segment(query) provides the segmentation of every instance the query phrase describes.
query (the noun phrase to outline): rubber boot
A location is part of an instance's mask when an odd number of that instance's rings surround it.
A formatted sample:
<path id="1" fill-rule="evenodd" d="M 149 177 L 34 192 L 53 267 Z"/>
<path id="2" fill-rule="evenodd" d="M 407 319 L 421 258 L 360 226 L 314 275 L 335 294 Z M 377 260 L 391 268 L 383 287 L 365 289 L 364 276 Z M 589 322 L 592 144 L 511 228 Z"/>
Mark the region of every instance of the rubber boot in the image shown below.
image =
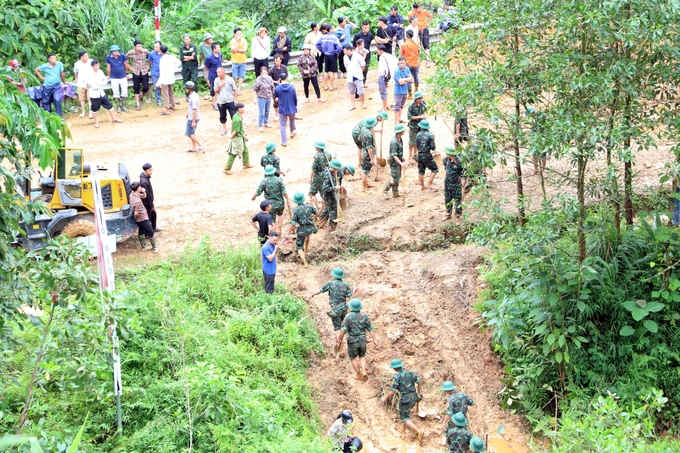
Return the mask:
<path id="1" fill-rule="evenodd" d="M 413 99 L 412 89 L 412 85 L 410 83 L 408 86 L 408 92 L 407 99 Z"/>
<path id="2" fill-rule="evenodd" d="M 400 433 L 402 438 L 402 440 L 405 434 L 406 425 L 403 422 L 401 426 Z"/>
<path id="3" fill-rule="evenodd" d="M 151 244 L 152 250 L 153 252 L 158 253 L 158 251 L 157 247 L 156 240 L 155 238 L 150 238 L 149 240 Z"/>
<path id="4" fill-rule="evenodd" d="M 142 249 L 145 250 L 149 248 L 146 237 L 142 235 L 141 234 L 138 238 Z"/>
<path id="5" fill-rule="evenodd" d="M 392 185 L 393 198 L 397 198 L 400 197 L 399 191 L 398 188 L 399 185 L 397 184 L 393 184 L 395 185 Z"/>
<path id="6" fill-rule="evenodd" d="M 122 111 L 127 113 L 128 111 L 127 107 L 126 106 L 127 102 L 127 98 L 125 97 L 121 99 L 121 107 Z"/>
<path id="7" fill-rule="evenodd" d="M 389 197 L 388 193 L 391 186 L 391 182 L 390 184 L 389 180 L 386 184 L 385 188 L 384 186 L 383 194 L 385 195 L 385 199 L 389 199 Z"/>
<path id="8" fill-rule="evenodd" d="M 414 82 L 414 86 L 415 86 L 414 88 L 415 92 L 419 91 L 419 82 Z"/>
<path id="9" fill-rule="evenodd" d="M 115 98 L 115 100 L 117 107 L 116 111 L 117 113 L 121 113 L 121 103 L 119 98 Z"/>

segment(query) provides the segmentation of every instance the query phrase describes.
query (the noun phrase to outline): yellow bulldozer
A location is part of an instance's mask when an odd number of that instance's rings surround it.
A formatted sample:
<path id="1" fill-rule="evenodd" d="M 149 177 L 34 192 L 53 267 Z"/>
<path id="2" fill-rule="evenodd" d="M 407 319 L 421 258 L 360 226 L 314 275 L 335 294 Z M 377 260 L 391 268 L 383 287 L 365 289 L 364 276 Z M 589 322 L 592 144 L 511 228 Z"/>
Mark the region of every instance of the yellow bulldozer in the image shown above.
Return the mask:
<path id="1" fill-rule="evenodd" d="M 46 177 L 40 176 L 38 188 L 32 188 L 29 180 L 20 182 L 19 187 L 25 197 L 35 200 L 41 200 L 48 206 L 48 215 L 37 215 L 32 224 L 21 224 L 25 234 L 18 237 L 19 244 L 27 250 L 39 250 L 44 246 L 47 240 L 61 234 L 66 235 L 72 238 L 89 236 L 95 233 L 93 179 L 91 173 L 91 164 L 84 162 L 83 150 L 74 148 L 62 148 L 51 175 Z M 127 168 L 122 162 L 112 166 L 99 164 L 96 168 L 100 183 L 105 222 L 109 234 L 116 234 L 116 242 L 123 242 L 137 232 L 137 226 L 129 204 L 130 180 Z"/>

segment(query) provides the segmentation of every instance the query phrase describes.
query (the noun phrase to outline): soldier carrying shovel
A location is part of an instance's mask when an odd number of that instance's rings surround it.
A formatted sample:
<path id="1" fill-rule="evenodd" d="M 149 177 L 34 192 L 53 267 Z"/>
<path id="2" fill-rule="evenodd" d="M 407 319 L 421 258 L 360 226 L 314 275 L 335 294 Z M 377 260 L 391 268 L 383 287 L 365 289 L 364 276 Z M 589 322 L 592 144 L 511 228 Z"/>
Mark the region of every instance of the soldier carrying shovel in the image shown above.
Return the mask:
<path id="1" fill-rule="evenodd" d="M 324 292 L 328 292 L 330 309 L 326 314 L 331 318 L 335 334 L 336 345 L 334 347 L 334 352 L 336 357 L 343 357 L 343 350 L 342 341 L 343 337 L 342 326 L 348 311 L 347 300 L 354 295 L 350 285 L 343 280 L 345 276 L 343 269 L 339 267 L 330 272 L 333 279 L 320 288 L 317 292 L 313 293 L 310 297 L 314 297 Z"/>
<path id="2" fill-rule="evenodd" d="M 390 398 L 398 391 L 401 396 L 399 403 L 399 415 L 402 422 L 401 433 L 403 438 L 406 427 L 417 433 L 419 444 L 422 444 L 424 431 L 419 431 L 410 419 L 410 413 L 412 409 L 422 398 L 420 391 L 420 377 L 413 372 L 404 369 L 402 361 L 398 359 L 393 359 L 389 367 L 396 371 L 390 392 L 381 399 L 381 403 L 385 403 Z"/>

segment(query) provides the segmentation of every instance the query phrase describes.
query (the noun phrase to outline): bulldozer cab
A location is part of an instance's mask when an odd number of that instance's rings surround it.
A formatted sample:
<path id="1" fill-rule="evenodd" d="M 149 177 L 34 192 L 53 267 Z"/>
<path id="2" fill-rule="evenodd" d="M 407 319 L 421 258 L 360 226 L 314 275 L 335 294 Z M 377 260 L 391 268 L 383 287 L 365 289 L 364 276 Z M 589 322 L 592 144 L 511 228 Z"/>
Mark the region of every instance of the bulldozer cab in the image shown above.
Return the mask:
<path id="1" fill-rule="evenodd" d="M 83 176 L 85 169 L 83 162 L 83 153 L 81 149 L 69 148 L 64 148 L 60 153 L 55 167 L 56 181 L 55 192 L 52 199 L 51 207 L 63 206 L 68 207 L 72 207 L 83 206 Z M 89 211 L 92 208 L 87 206 Z"/>

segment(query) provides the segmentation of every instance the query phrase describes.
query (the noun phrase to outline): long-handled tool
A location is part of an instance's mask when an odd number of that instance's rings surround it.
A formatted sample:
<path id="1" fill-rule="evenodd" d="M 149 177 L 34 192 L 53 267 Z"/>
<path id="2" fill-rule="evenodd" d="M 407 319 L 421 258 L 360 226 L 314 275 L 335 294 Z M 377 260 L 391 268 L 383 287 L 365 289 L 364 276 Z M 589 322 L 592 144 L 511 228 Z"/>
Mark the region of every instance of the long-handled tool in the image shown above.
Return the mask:
<path id="1" fill-rule="evenodd" d="M 339 199 L 339 191 L 335 190 L 339 185 L 338 181 L 337 172 L 335 178 L 335 182 L 333 185 L 334 194 L 336 201 L 336 205 L 338 212 L 338 218 L 334 219 L 336 223 L 343 222 L 344 220 L 344 214 L 341 207 Z M 333 183 L 332 179 L 331 177 L 331 182 Z M 329 171 L 330 172 L 331 171 L 327 169 L 327 171 Z"/>
<path id="2" fill-rule="evenodd" d="M 402 195 L 402 207 L 413 207 L 414 203 L 406 203 L 406 168 L 402 168 L 402 188 L 403 186 Z"/>

